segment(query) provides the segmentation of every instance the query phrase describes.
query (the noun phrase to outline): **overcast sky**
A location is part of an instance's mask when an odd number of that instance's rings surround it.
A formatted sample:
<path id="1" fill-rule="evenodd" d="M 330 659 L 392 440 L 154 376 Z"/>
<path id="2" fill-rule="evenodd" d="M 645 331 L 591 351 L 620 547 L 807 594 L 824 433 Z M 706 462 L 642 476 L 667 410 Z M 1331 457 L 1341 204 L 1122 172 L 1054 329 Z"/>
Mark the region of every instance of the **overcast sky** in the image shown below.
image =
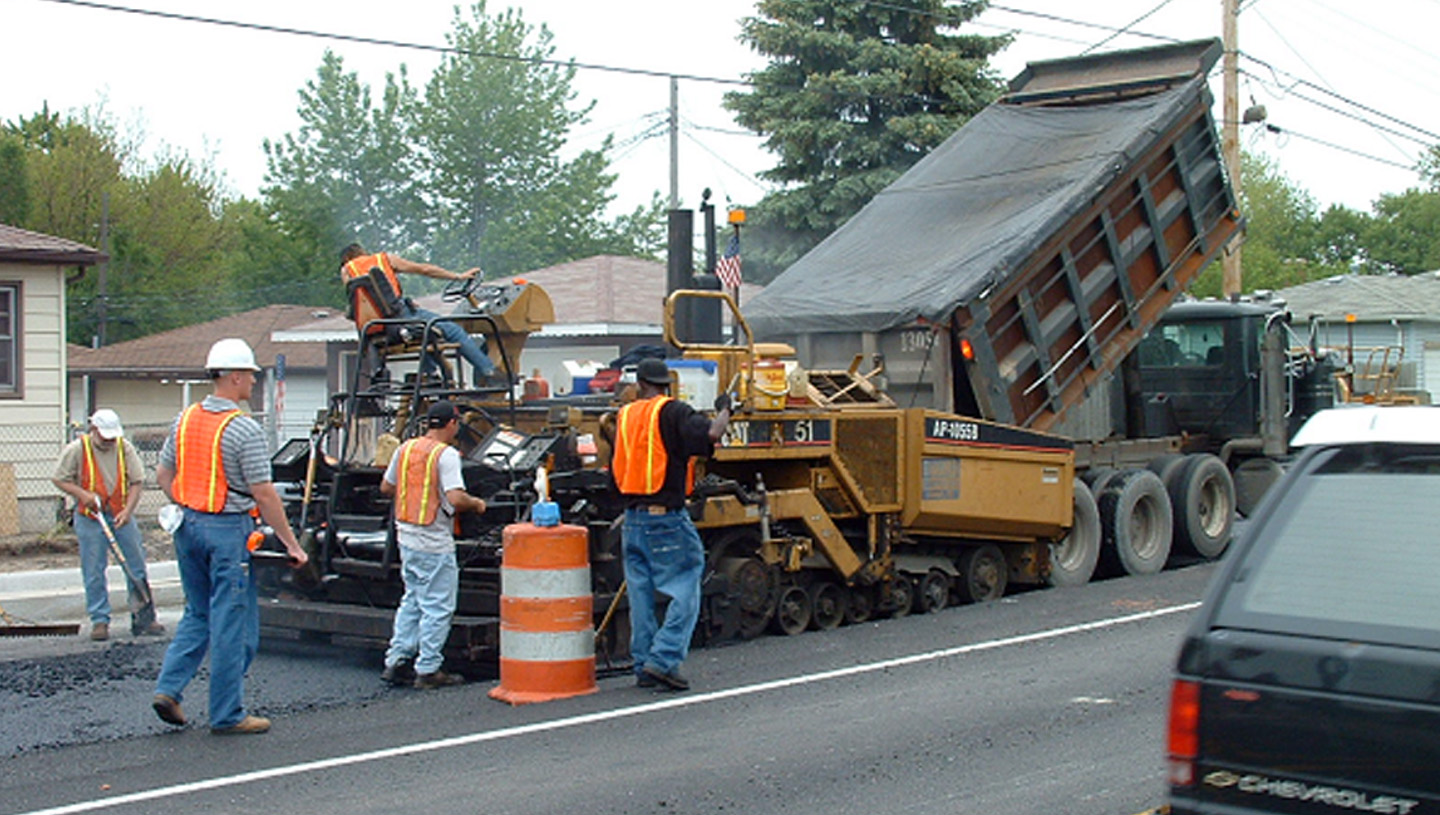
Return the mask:
<path id="1" fill-rule="evenodd" d="M 413 85 L 422 86 L 439 58 L 427 51 L 201 23 L 47 0 L 0 0 L 7 54 L 0 90 L 0 118 L 9 120 L 41 109 L 71 110 L 100 102 L 123 123 L 143 126 L 148 154 L 168 146 L 214 159 L 233 193 L 255 196 L 264 180 L 263 139 L 276 139 L 297 128 L 297 91 L 314 76 L 325 48 L 334 49 L 378 93 L 386 73 L 407 64 Z M 1440 52 L 1429 43 L 1440 28 L 1440 0 L 1244 0 L 1240 23 L 1243 109 L 1252 99 L 1265 106 L 1280 135 L 1251 126 L 1241 134 L 1245 147 L 1274 156 L 1288 176 L 1323 204 L 1338 203 L 1364 210 L 1382 193 L 1399 192 L 1418 182 L 1411 168 L 1426 144 L 1440 143 Z M 528 22 L 550 27 L 560 57 L 617 68 L 738 80 L 763 62 L 737 40 L 739 19 L 754 12 L 752 0 L 516 0 Z M 977 21 L 976 33 L 1015 32 L 1017 42 L 994 63 L 1007 79 L 1031 60 L 1065 57 L 1093 47 L 1105 50 L 1220 35 L 1221 0 L 1012 0 L 996 4 Z M 453 14 L 449 0 L 415 0 L 387 4 L 336 0 L 116 0 L 115 5 L 304 31 L 441 46 Z M 590 122 L 573 131 L 576 148 L 595 147 L 608 132 L 615 135 L 618 204 L 627 209 L 668 190 L 668 142 L 663 134 L 641 138 L 664 115 L 669 93 L 666 78 L 582 68 L 574 85 L 580 102 L 596 101 Z M 755 136 L 741 132 L 719 102 L 731 85 L 690 79 L 680 82 L 682 205 L 696 206 L 701 188 L 712 187 L 720 203 L 752 204 L 766 192 L 756 175 L 774 162 Z M 1114 35 L 1132 22 L 1131 30 L 1151 36 Z"/>

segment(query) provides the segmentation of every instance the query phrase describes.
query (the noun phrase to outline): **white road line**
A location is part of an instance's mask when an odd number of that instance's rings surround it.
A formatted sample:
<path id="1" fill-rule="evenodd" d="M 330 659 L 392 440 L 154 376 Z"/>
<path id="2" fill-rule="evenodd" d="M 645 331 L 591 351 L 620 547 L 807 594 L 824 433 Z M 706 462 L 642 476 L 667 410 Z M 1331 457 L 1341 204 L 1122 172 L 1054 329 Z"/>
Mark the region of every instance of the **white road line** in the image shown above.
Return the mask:
<path id="1" fill-rule="evenodd" d="M 1059 628 L 907 656 L 723 690 L 678 696 L 651 703 L 496 730 L 225 776 L 22 813 L 15 815 L 70 815 L 284 777 L 551 731 L 752 695 L 780 689 L 866 674 L 898 667 L 1074 635 L 1191 611 L 1201 606 L 1198 601 L 1185 604 Z"/>

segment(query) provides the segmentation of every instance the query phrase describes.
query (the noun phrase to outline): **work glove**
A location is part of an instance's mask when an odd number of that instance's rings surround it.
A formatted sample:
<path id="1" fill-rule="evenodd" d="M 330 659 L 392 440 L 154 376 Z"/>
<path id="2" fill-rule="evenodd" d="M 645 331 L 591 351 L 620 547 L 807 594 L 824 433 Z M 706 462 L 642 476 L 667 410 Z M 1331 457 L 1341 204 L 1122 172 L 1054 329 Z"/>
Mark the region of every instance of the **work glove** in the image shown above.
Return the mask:
<path id="1" fill-rule="evenodd" d="M 730 393 L 722 393 L 715 399 L 714 408 L 717 413 L 722 411 L 733 410 L 733 406 L 737 399 Z"/>

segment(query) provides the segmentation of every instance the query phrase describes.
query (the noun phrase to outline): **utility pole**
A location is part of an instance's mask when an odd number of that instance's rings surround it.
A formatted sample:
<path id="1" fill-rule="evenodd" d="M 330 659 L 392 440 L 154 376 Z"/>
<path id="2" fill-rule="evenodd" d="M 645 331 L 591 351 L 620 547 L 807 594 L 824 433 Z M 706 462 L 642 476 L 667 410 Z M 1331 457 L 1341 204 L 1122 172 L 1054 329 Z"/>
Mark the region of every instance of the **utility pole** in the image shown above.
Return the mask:
<path id="1" fill-rule="evenodd" d="M 102 192 L 102 208 L 100 230 L 101 247 L 106 259 L 100 263 L 98 275 L 97 297 L 98 315 L 98 329 L 95 343 L 95 347 L 104 347 L 107 342 L 108 302 L 107 281 L 110 252 L 108 223 L 109 217 L 109 192 Z"/>
<path id="2" fill-rule="evenodd" d="M 669 208 L 673 210 L 679 208 L 679 189 L 678 166 L 679 158 L 678 135 L 678 78 L 671 75 L 670 80 L 669 130 L 670 170 Z"/>
<path id="3" fill-rule="evenodd" d="M 1239 0 L 1222 0 L 1223 94 L 1222 150 L 1238 206 L 1242 190 L 1239 138 L 1238 59 L 1238 26 Z M 1227 298 L 1236 296 L 1242 291 L 1241 236 L 1237 235 L 1222 252 L 1222 291 Z"/>

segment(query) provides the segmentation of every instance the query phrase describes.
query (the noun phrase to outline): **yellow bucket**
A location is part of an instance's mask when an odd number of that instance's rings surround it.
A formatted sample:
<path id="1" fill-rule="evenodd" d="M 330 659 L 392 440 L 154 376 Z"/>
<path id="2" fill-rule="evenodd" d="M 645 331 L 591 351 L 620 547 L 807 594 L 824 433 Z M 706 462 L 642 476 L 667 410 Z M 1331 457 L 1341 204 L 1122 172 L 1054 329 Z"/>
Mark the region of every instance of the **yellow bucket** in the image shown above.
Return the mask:
<path id="1" fill-rule="evenodd" d="M 752 407 L 756 410 L 781 410 L 785 408 L 788 394 L 788 386 L 785 363 L 780 359 L 759 358 L 754 365 L 753 378 L 754 392 L 750 394 Z"/>

